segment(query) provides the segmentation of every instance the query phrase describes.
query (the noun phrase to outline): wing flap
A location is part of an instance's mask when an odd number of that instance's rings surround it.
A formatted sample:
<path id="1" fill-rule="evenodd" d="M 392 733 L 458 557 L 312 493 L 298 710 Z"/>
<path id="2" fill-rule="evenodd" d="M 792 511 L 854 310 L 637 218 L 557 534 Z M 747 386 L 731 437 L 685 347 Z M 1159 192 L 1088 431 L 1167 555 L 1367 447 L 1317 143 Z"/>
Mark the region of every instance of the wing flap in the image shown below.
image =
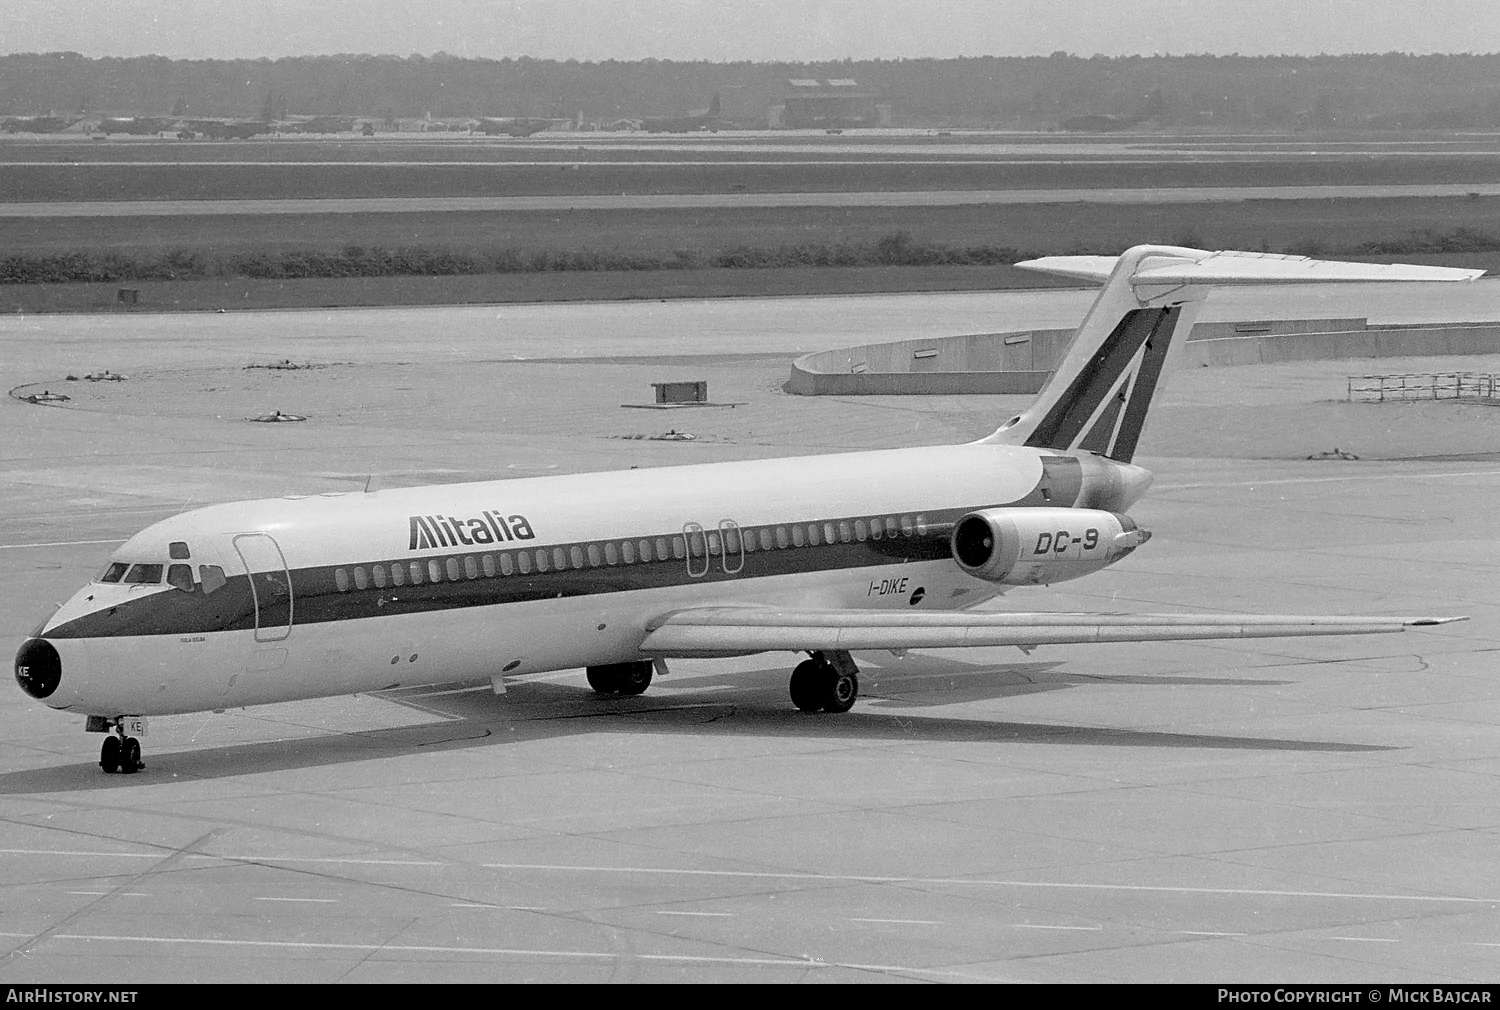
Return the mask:
<path id="1" fill-rule="evenodd" d="M 657 621 L 640 646 L 642 652 L 662 656 L 708 656 L 773 651 L 865 650 L 1195 640 L 1342 635 L 1401 632 L 1407 627 L 1436 625 L 1464 619 L 1363 616 L 1001 613 L 901 613 L 858 611 L 786 611 L 752 608 L 704 608 L 675 612 Z"/>

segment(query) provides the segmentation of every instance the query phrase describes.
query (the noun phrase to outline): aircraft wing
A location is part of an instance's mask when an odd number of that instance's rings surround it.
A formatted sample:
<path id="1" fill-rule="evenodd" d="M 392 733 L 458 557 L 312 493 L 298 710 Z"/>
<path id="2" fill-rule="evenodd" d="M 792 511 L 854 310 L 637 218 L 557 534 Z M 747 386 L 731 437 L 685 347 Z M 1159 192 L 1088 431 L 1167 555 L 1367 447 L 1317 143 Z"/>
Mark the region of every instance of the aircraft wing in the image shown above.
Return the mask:
<path id="1" fill-rule="evenodd" d="M 675 611 L 654 621 L 640 647 L 643 653 L 665 657 L 708 657 L 770 651 L 887 650 L 995 646 L 1284 637 L 1388 633 L 1468 619 L 1388 616 L 1302 616 L 1296 615 L 947 612 L 901 612 L 854 610 L 784 610 L 750 607 L 712 607 Z"/>

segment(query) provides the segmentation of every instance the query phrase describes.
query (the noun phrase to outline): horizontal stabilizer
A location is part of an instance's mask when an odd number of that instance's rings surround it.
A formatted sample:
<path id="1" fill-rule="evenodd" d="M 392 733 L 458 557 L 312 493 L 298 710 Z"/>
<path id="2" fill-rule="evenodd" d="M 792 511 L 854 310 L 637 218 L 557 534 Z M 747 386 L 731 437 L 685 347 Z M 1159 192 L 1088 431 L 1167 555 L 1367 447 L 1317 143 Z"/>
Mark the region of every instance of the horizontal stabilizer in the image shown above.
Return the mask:
<path id="1" fill-rule="evenodd" d="M 982 441 L 1066 452 L 1084 451 L 1128 463 L 1136 452 L 1153 398 L 1163 378 L 1175 367 L 1195 318 L 1209 292 L 1218 286 L 1371 282 L 1439 282 L 1472 281 L 1484 271 L 1417 265 L 1351 263 L 1265 253 L 1203 250 L 1172 246 L 1136 246 L 1117 256 L 1058 256 L 1022 261 L 1017 267 L 1105 283 L 1037 400 Z"/>
<path id="2" fill-rule="evenodd" d="M 1317 636 L 1400 632 L 1410 627 L 1439 625 L 1466 618 L 1347 616 L 1050 613 L 827 611 L 787 611 L 759 608 L 720 607 L 677 611 L 655 622 L 639 649 L 646 654 L 665 657 L 709 656 L 770 651 L 805 651 L 1017 646 L 1056 644 Z"/>
<path id="3" fill-rule="evenodd" d="M 1161 247 L 1139 264 L 1131 276 L 1135 285 L 1207 284 L 1212 285 L 1414 281 L 1469 281 L 1485 274 L 1483 270 L 1400 264 L 1380 264 L 1322 260 L 1301 256 L 1235 251 L 1212 252 L 1182 248 Z M 1053 256 L 1019 262 L 1014 265 L 1023 269 L 1103 282 L 1113 273 L 1120 257 L 1100 256 Z"/>

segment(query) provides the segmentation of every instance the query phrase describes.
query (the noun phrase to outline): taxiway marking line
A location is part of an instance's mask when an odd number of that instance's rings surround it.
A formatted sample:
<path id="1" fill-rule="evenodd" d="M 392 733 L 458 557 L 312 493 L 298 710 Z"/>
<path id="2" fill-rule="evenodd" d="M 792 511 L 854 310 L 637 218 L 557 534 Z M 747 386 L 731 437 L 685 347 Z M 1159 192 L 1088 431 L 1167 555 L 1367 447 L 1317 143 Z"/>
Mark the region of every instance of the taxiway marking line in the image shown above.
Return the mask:
<path id="1" fill-rule="evenodd" d="M 1027 928 L 1049 930 L 1076 931 L 1102 931 L 1103 927 L 1091 927 L 1056 925 L 1030 924 L 1014 924 L 1012 928 Z"/>
<path id="2" fill-rule="evenodd" d="M 789 871 L 779 872 L 549 864 L 475 863 L 481 869 L 719 877 L 842 883 L 882 883 L 928 885 L 954 885 L 1021 888 L 1224 895 L 1259 897 L 1288 897 L 1379 900 L 1474 904 L 1500 904 L 1500 897 L 1306 891 L 1291 890 L 1009 880 L 977 878 L 936 878 L 868 875 L 837 875 Z M 362 865 L 435 866 L 460 865 L 434 860 L 376 860 L 329 857 L 285 857 L 262 855 L 191 853 L 184 858 L 230 862 L 273 863 L 324 863 Z M 20 855 L 143 858 L 160 858 L 159 853 L 130 853 L 95 851 L 0 848 L 0 854 Z"/>
<path id="3" fill-rule="evenodd" d="M 256 896 L 253 900 L 276 902 L 330 903 L 337 903 L 338 899 L 298 898 L 300 897 L 268 897 Z"/>
<path id="4" fill-rule="evenodd" d="M 1181 484 L 1163 484 L 1152 487 L 1156 491 L 1165 491 L 1289 485 L 1294 484 L 1379 480 L 1384 481 L 1407 479 L 1429 480 L 1443 478 L 1492 476 L 1500 475 L 1500 470 L 1485 470 L 1445 473 L 1379 474 L 1363 474 L 1316 478 L 1286 478 L 1215 483 L 1204 482 Z M 1374 460 L 1370 462 L 1400 462 L 1397 460 Z"/>
<path id="5" fill-rule="evenodd" d="M 737 913 L 719 912 L 689 911 L 668 910 L 659 910 L 655 913 L 659 915 L 700 917 L 735 917 Z"/>
<path id="6" fill-rule="evenodd" d="M 306 857 L 246 855 L 220 855 L 208 853 L 191 853 L 187 858 L 233 862 L 322 863 L 386 866 L 440 866 L 455 865 L 443 861 L 393 860 L 381 860 L 334 857 Z M 12 848 L 0 848 L 0 855 L 20 855 L 133 858 L 144 859 L 160 859 L 160 852 L 124 852 L 73 850 L 43 850 Z"/>
<path id="7" fill-rule="evenodd" d="M 854 922 L 884 924 L 913 924 L 936 925 L 944 924 L 942 921 L 929 920 L 894 919 L 872 918 L 851 918 L 847 921 Z"/>
<path id="8" fill-rule="evenodd" d="M 1211 936 L 1245 936 L 1245 933 L 1229 932 L 1199 931 L 1177 930 L 1179 931 L 1170 931 L 1176 935 Z"/>
<path id="9" fill-rule="evenodd" d="M 615 960 L 622 956 L 615 951 L 603 951 L 472 947 L 262 940 L 93 934 L 52 934 L 48 940 L 101 941 L 167 945 L 171 944 L 359 952 L 552 957 L 556 958 L 590 960 Z M 629 954 L 635 960 L 677 963 L 723 964 L 803 968 L 847 968 L 879 971 L 933 974 L 956 974 L 939 969 L 926 969 L 907 966 L 852 963 L 799 958 L 765 958 L 664 954 Z M 5 932 L 0 937 L 26 937 L 31 935 Z"/>
<path id="10" fill-rule="evenodd" d="M 1397 943 L 1402 941 L 1397 939 L 1343 936 L 1335 936 L 1327 938 L 1332 940 L 1356 942 L 1370 942 Z"/>
<path id="11" fill-rule="evenodd" d="M 783 872 L 592 866 L 586 865 L 482 863 L 481 868 L 492 869 L 724 877 L 759 879 L 800 880 L 835 883 L 882 883 L 932 885 L 948 885 L 1166 893 L 1385 900 L 1499 904 L 1500 898 L 1491 897 L 1441 896 L 1347 892 L 1332 892 L 1261 889 L 1034 881 L 973 878 L 938 878 L 862 875 L 834 875 L 791 871 Z"/>

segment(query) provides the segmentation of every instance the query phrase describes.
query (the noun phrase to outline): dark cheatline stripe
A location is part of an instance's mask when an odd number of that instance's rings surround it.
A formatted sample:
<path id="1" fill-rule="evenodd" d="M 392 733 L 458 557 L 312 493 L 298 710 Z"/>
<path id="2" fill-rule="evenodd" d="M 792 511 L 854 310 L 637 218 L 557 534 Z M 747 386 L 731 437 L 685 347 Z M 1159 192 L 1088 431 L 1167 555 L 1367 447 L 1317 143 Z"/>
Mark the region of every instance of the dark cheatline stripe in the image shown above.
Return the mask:
<path id="1" fill-rule="evenodd" d="M 1027 446 L 1060 449 L 1071 448 L 1100 405 L 1116 386 L 1117 380 L 1155 329 L 1158 320 L 1166 309 L 1135 309 L 1127 312 L 1026 441 Z"/>
<path id="2" fill-rule="evenodd" d="M 715 557 L 706 576 L 690 576 L 685 559 L 514 574 L 435 582 L 340 592 L 335 581 L 336 570 L 436 560 L 444 565 L 449 557 L 516 554 L 517 547 L 432 554 L 295 569 L 290 574 L 295 625 L 633 591 L 945 559 L 951 555 L 947 535 L 958 518 L 977 509 L 1000 507 L 1072 506 L 1081 490 L 1081 466 L 1075 458 L 1043 458 L 1044 477 L 1032 491 L 1018 501 L 928 512 L 928 534 L 745 552 L 743 570 L 727 574 Z M 76 619 L 46 633 L 48 639 L 158 635 L 185 635 L 256 628 L 255 604 L 248 576 L 234 576 L 215 593 L 160 592 Z M 281 572 L 254 575 L 261 598 L 260 628 L 285 628 L 289 618 Z M 528 546 L 526 551 L 583 548 L 600 540 Z M 779 526 L 852 523 L 863 516 L 800 521 Z M 670 540 L 682 531 L 629 538 Z M 697 572 L 703 559 L 694 559 Z"/>
<path id="3" fill-rule="evenodd" d="M 1133 382 L 1125 415 L 1118 429 L 1112 449 L 1104 454 L 1120 462 L 1131 463 L 1142 431 L 1148 410 L 1158 384 L 1167 355 L 1172 344 L 1182 307 L 1171 307 L 1163 311 L 1146 343 L 1146 350 Z"/>

